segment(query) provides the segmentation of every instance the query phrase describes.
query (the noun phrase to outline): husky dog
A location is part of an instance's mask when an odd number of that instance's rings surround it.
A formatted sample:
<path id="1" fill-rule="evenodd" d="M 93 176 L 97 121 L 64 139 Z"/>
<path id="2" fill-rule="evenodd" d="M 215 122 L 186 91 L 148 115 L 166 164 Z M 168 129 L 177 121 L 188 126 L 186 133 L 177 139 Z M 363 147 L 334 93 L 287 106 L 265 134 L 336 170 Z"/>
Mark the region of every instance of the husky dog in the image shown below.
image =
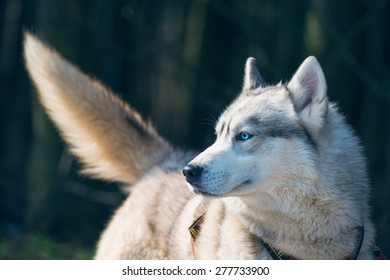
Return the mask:
<path id="1" fill-rule="evenodd" d="M 247 59 L 242 92 L 223 113 L 217 122 L 215 143 L 198 155 L 173 148 L 160 136 L 150 124 L 143 121 L 140 115 L 99 82 L 87 76 L 31 34 L 25 36 L 24 55 L 28 72 L 37 89 L 41 102 L 67 142 L 84 167 L 84 172 L 92 176 L 131 185 L 131 194 L 114 214 L 98 243 L 96 259 L 292 259 L 373 259 L 374 227 L 369 217 L 369 184 L 362 149 L 358 139 L 333 104 L 329 102 L 324 74 L 315 57 L 308 57 L 287 84 L 266 85 L 260 76 L 253 58 Z"/>

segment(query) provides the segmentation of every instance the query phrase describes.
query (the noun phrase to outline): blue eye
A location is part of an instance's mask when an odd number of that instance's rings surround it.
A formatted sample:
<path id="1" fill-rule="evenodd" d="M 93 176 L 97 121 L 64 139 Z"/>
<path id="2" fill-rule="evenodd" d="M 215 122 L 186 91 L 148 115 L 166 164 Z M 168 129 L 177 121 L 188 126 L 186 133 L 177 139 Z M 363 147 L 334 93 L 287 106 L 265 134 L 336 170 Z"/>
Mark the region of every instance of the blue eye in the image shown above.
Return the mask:
<path id="1" fill-rule="evenodd" d="M 245 141 L 251 138 L 252 136 L 252 135 L 245 131 L 242 132 L 237 135 L 237 140 L 241 141 Z"/>

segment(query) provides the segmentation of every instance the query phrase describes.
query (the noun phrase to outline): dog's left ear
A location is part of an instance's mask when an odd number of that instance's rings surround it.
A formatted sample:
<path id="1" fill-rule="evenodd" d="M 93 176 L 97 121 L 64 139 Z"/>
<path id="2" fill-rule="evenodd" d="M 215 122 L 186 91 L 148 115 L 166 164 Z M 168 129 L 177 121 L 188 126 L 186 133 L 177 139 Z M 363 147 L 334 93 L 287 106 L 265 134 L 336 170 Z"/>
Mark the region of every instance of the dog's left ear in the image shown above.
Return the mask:
<path id="1" fill-rule="evenodd" d="M 263 83 L 263 79 L 261 77 L 257 68 L 256 67 L 256 62 L 255 58 L 251 57 L 249 57 L 246 62 L 245 69 L 244 79 L 243 90 L 252 90 L 261 87 Z"/>
<path id="2" fill-rule="evenodd" d="M 324 124 L 326 114 L 328 109 L 327 87 L 324 74 L 320 65 L 315 57 L 311 56 L 306 59 L 301 65 L 288 84 L 287 87 L 291 93 L 291 97 L 296 111 L 307 126 L 312 130 L 319 130 Z"/>

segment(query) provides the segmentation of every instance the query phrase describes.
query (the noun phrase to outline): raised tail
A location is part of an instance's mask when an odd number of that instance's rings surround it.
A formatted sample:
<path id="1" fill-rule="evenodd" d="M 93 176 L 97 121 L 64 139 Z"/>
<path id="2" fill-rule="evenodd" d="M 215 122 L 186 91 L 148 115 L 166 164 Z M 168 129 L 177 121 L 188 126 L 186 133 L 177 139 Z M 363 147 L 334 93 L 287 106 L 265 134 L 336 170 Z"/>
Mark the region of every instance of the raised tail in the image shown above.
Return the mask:
<path id="1" fill-rule="evenodd" d="M 83 171 L 92 176 L 108 180 L 129 183 L 133 183 L 153 167 L 163 161 L 172 149 L 166 141 L 162 139 L 151 125 L 143 121 L 140 115 L 99 82 L 82 73 L 78 68 L 67 61 L 56 52 L 30 33 L 26 33 L 24 40 L 24 57 L 28 72 L 38 91 L 40 100 L 51 118 L 59 129 L 65 139 L 71 145 L 71 150 L 81 161 L 84 167 Z"/>

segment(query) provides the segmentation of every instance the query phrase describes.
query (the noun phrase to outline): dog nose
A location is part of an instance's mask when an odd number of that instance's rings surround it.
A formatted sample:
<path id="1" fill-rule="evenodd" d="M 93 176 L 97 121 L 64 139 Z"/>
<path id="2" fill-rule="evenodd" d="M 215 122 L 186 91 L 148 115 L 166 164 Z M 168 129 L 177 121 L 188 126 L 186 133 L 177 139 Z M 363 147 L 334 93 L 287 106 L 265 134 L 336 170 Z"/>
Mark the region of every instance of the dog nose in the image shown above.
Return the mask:
<path id="1" fill-rule="evenodd" d="M 199 179 L 201 174 L 203 170 L 203 168 L 199 166 L 190 164 L 186 166 L 185 166 L 183 170 L 183 173 L 189 183 L 193 183 Z"/>

